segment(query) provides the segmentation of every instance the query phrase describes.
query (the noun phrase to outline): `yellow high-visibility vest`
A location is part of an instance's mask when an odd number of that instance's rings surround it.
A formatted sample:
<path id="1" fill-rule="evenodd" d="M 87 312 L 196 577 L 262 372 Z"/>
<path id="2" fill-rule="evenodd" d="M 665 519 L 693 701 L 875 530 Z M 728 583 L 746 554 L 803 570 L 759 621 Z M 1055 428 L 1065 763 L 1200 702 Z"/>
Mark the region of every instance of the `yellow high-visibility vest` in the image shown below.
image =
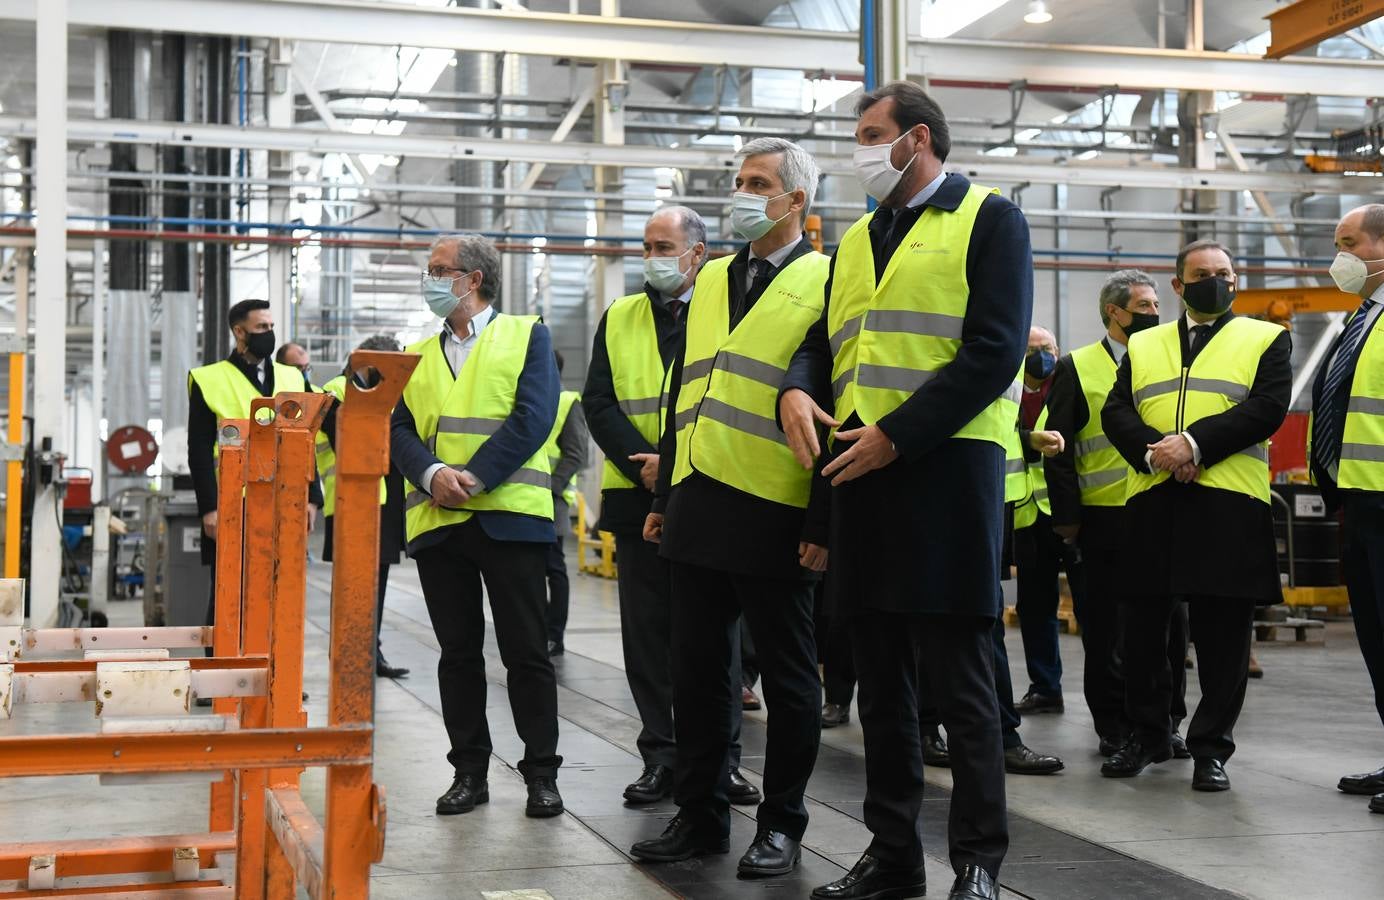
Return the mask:
<path id="1" fill-rule="evenodd" d="M 1117 365 L 1102 341 L 1074 350 L 1071 356 L 1089 413 L 1086 424 L 1074 435 L 1073 455 L 1082 506 L 1120 507 L 1124 505 L 1127 487 L 1125 482 L 1130 469 L 1127 463 L 1104 433 L 1101 416 L 1105 401 L 1116 380 Z"/>
<path id="2" fill-rule="evenodd" d="M 790 360 L 811 325 L 821 316 L 830 259 L 819 253 L 808 251 L 781 269 L 756 303 L 732 331 L 728 304 L 730 256 L 708 262 L 700 273 L 688 311 L 686 345 L 674 423 L 677 441 L 672 484 L 679 484 L 694 471 L 762 499 L 806 509 L 813 474 L 798 464 L 776 422 L 777 397 Z"/>
<path id="3" fill-rule="evenodd" d="M 558 445 L 558 438 L 566 422 L 574 403 L 580 399 L 580 393 L 576 391 L 562 391 L 559 396 L 559 406 L 553 428 L 543 449 L 548 458 L 551 470 L 555 470 L 561 457 L 561 452 Z M 563 499 L 571 507 L 575 502 L 577 476 L 575 472 L 563 492 Z"/>
<path id="4" fill-rule="evenodd" d="M 477 452 L 513 412 L 515 394 L 534 326 L 540 322 L 539 317 L 496 314 L 481 332 L 459 373 L 454 376 L 436 334 L 407 348 L 422 357 L 404 390 L 403 397 L 414 419 L 418 434 L 442 462 L 455 469 L 464 469 Z M 502 484 L 489 486 L 459 509 L 434 506 L 426 492 L 410 484 L 405 499 L 406 538 L 410 543 L 429 531 L 465 522 L 477 511 L 506 511 L 552 520 L 551 471 L 545 449 L 541 448 Z"/>
<path id="5" fill-rule="evenodd" d="M 1015 505 L 1014 516 L 1014 528 L 1019 529 L 1028 527 L 1036 523 L 1039 512 L 1051 517 L 1051 509 L 1043 459 L 1039 458 L 1036 462 L 1024 464 L 1024 485 L 1022 499 Z M 1045 405 L 1036 421 L 1034 430 L 1046 430 L 1048 411 Z"/>
<path id="6" fill-rule="evenodd" d="M 1364 339 L 1350 385 L 1336 480 L 1340 489 L 1384 492 L 1384 314 L 1378 314 Z M 1307 458 L 1312 459 L 1311 436 L 1315 410 L 1309 418 Z"/>
<path id="7" fill-rule="evenodd" d="M 615 395 L 621 411 L 636 430 L 651 445 L 657 448 L 663 423 L 663 384 L 667 373 L 662 361 L 650 300 L 646 294 L 640 293 L 616 299 L 606 312 L 605 338 Z M 637 487 L 607 458 L 602 471 L 602 490 Z"/>
<path id="8" fill-rule="evenodd" d="M 971 235 L 982 202 L 994 189 L 973 185 L 955 212 L 926 207 L 876 282 L 874 256 L 868 232 L 869 214 L 858 220 L 843 236 L 836 256 L 827 324 L 834 361 L 832 376 L 836 419 L 844 423 L 854 412 L 865 425 L 872 425 L 894 410 L 957 356 L 969 295 L 966 267 Z M 979 415 L 956 432 L 954 437 L 992 441 L 1003 448 L 1010 439 L 1023 386 L 1017 375 L 1014 383 Z"/>
<path id="9" fill-rule="evenodd" d="M 1283 331 L 1281 326 L 1245 317 L 1236 317 L 1225 323 L 1197 355 L 1189 368 L 1182 365 L 1181 340 L 1177 322 L 1166 323 L 1131 336 L 1128 347 L 1133 398 L 1137 411 L 1146 424 L 1166 435 L 1179 433 L 1201 419 L 1230 410 L 1248 396 L 1262 355 Z M 1267 441 L 1248 448 L 1204 469 L 1197 482 L 1200 486 L 1242 493 L 1266 503 L 1270 503 Z M 1166 481 L 1171 473 L 1161 470 L 1148 475 L 1131 469 L 1127 477 L 1127 499 Z"/>
<path id="10" fill-rule="evenodd" d="M 188 385 L 189 394 L 194 383 L 200 388 L 204 400 L 219 422 L 225 419 L 250 419 L 252 401 L 263 396 L 255 385 L 229 359 L 189 370 Z M 271 361 L 274 381 L 274 395 L 307 391 L 306 382 L 302 372 L 296 368 Z M 213 443 L 213 454 L 219 469 L 219 443 Z"/>

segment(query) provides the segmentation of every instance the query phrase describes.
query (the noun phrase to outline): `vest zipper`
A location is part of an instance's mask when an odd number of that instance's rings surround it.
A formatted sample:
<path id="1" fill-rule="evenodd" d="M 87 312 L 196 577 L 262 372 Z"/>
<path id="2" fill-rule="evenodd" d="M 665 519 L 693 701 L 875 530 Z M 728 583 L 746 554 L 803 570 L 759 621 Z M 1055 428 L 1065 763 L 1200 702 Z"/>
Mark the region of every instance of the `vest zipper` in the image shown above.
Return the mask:
<path id="1" fill-rule="evenodd" d="M 1180 433 L 1184 430 L 1185 403 L 1186 398 L 1189 367 L 1183 367 L 1181 373 L 1177 409 L 1175 417 L 1175 433 Z"/>

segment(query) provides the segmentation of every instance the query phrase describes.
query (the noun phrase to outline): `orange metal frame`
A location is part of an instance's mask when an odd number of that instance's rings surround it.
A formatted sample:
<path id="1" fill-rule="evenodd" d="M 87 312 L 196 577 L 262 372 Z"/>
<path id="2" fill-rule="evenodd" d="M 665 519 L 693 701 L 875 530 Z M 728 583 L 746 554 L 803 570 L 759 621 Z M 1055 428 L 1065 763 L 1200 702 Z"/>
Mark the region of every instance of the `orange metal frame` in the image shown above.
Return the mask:
<path id="1" fill-rule="evenodd" d="M 415 355 L 357 351 L 351 355 L 351 371 L 372 373 L 373 387 L 361 390 L 351 378 L 337 416 L 337 489 L 327 727 L 309 728 L 301 702 L 306 583 L 307 487 L 314 470 L 314 439 L 331 401 L 323 394 L 285 394 L 253 401 L 250 420 L 224 420 L 220 436 L 220 490 L 213 658 L 191 660 L 192 668 L 268 669 L 268 696 L 217 697 L 212 712 L 237 718 L 239 727 L 224 731 L 18 736 L 0 738 L 0 776 L 225 771 L 211 789 L 208 834 L 0 845 L 0 880 L 24 881 L 34 857 L 54 856 L 57 879 L 130 874 L 130 884 L 104 886 L 102 891 L 140 896 L 171 888 L 230 892 L 244 900 L 290 898 L 301 886 L 311 897 L 366 898 L 370 865 L 383 857 L 386 818 L 383 788 L 373 783 L 374 630 L 379 518 L 378 484 L 389 465 L 389 418 L 418 359 Z M 200 868 L 212 868 L 215 854 L 235 852 L 234 877 L 153 885 L 142 874 L 168 871 L 179 848 L 197 848 Z M 326 822 L 317 822 L 299 794 L 299 777 L 305 766 L 327 767 Z M 95 661 L 69 659 L 16 662 L 16 672 L 94 671 Z M 0 897 L 56 897 L 84 893 L 82 886 L 4 893 Z"/>

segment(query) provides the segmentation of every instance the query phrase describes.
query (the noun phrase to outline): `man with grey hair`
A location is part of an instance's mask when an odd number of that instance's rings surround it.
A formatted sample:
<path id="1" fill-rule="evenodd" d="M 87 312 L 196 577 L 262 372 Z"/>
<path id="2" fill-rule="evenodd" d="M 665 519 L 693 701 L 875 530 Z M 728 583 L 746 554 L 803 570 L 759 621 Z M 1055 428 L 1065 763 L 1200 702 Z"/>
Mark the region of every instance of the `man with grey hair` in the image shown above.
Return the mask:
<path id="1" fill-rule="evenodd" d="M 1110 757 L 1121 746 L 1130 728 L 1125 713 L 1124 677 L 1118 660 L 1121 641 L 1119 606 L 1125 600 L 1127 577 L 1122 564 L 1130 549 L 1124 538 L 1124 499 L 1126 464 L 1104 437 L 1100 413 L 1131 334 L 1158 324 L 1159 303 L 1154 280 L 1142 270 L 1128 269 L 1112 273 L 1098 293 L 1098 314 L 1107 334 L 1100 340 L 1059 358 L 1048 395 L 1046 428 L 1063 433 L 1065 450 L 1044 462 L 1052 528 L 1062 540 L 1079 548 L 1085 571 L 1085 591 L 1073 598 L 1085 653 L 1084 692 L 1103 756 Z M 1180 606 L 1174 613 L 1170 627 L 1169 652 L 1173 683 L 1171 712 L 1174 752 L 1185 758 L 1186 746 L 1176 728 L 1185 716 L 1186 612 Z"/>
<path id="2" fill-rule="evenodd" d="M 452 784 L 436 803 L 438 815 L 465 813 L 489 799 L 487 773 L 492 747 L 486 717 L 483 598 L 488 595 L 517 732 L 526 749 L 518 767 L 528 786 L 527 816 L 552 817 L 564 811 L 556 780 L 559 764 L 555 673 L 547 652 L 545 558 L 555 538 L 549 457 L 543 449 L 557 416 L 559 380 L 549 332 L 538 317 L 500 314 L 492 307 L 500 288 L 500 256 L 491 241 L 476 235 L 444 235 L 434 242 L 421 283 L 425 304 L 443 322 L 440 331 L 407 348 L 423 357 L 405 388 L 391 423 L 392 460 L 409 483 L 404 501 L 407 554 L 414 558 L 441 654 L 438 668 L 443 716 L 451 744 Z"/>
<path id="3" fill-rule="evenodd" d="M 736 235 L 748 242 L 735 255 L 710 261 L 701 270 L 687 315 L 685 345 L 672 364 L 653 506 L 642 532 L 671 566 L 672 664 L 676 728 L 675 799 L 681 810 L 659 837 L 635 842 L 631 854 L 645 862 L 672 862 L 729 851 L 730 819 L 726 764 L 731 751 L 733 710 L 742 700 L 734 662 L 742 614 L 757 648 L 770 718 L 757 834 L 737 866 L 741 877 L 782 876 L 797 867 L 808 816 L 803 797 L 820 741 L 821 691 L 812 626 L 813 588 L 826 563 L 826 523 L 820 506 L 809 509 L 817 477 L 797 464 L 774 420 L 777 389 L 794 349 L 822 311 L 829 263 L 803 235 L 803 217 L 816 190 L 817 167 L 809 155 L 789 141 L 753 140 L 742 148 L 730 222 Z"/>
<path id="4" fill-rule="evenodd" d="M 582 400 L 590 433 L 605 455 L 599 528 L 614 534 L 619 565 L 618 590 L 625 671 L 642 725 L 637 744 L 644 764 L 641 775 L 624 789 L 624 798 L 631 806 L 657 802 L 672 793 L 676 757 L 672 669 L 671 577 L 667 561 L 659 557 L 657 546 L 643 540 L 642 529 L 654 501 L 652 490 L 658 478 L 662 393 L 665 376 L 683 342 L 687 306 L 707 254 L 706 227 L 700 214 L 684 206 L 662 206 L 649 217 L 644 228 L 643 290 L 611 302 L 596 329 Z M 740 709 L 733 709 L 732 744 L 728 762 L 728 795 L 733 803 L 752 804 L 759 800 L 759 791 L 740 775 Z"/>

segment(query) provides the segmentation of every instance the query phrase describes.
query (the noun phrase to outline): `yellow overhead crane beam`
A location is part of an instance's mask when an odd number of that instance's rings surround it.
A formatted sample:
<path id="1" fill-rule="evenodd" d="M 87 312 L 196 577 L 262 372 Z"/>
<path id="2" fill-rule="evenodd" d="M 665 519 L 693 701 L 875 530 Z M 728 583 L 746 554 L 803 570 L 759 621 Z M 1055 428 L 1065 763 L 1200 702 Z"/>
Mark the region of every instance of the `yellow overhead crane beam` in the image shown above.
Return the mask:
<path id="1" fill-rule="evenodd" d="M 1384 0 L 1297 0 L 1299 1 L 1268 14 L 1271 28 L 1271 43 L 1265 54 L 1266 58 L 1278 59 L 1367 23 L 1384 15 Z"/>

